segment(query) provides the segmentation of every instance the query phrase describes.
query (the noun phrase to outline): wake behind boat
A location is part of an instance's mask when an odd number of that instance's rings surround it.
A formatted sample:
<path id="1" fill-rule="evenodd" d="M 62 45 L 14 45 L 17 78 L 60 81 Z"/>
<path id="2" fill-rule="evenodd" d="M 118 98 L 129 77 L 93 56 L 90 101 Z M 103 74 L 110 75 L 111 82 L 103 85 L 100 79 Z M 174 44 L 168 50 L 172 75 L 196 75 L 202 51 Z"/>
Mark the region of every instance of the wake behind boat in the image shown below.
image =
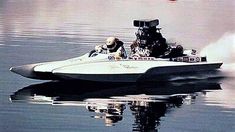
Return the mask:
<path id="1" fill-rule="evenodd" d="M 116 57 L 114 54 L 104 53 L 96 50 L 79 57 L 61 61 L 46 62 L 42 63 L 32 64 L 14 67 L 10 67 L 10 71 L 28 78 L 48 80 L 86 80 L 90 81 L 113 82 L 129 82 L 144 81 L 161 79 L 161 78 L 176 74 L 180 75 L 186 73 L 192 73 L 194 74 L 207 71 L 212 71 L 218 69 L 222 64 L 222 62 L 207 62 L 206 57 L 202 57 L 196 54 L 196 50 L 185 50 L 180 46 L 169 46 L 164 50 L 160 50 L 164 46 L 158 44 L 164 43 L 164 39 L 155 40 L 155 38 L 150 38 L 152 30 L 157 31 L 153 36 L 161 36 L 159 29 L 155 27 L 159 24 L 157 19 L 155 20 L 135 20 L 133 25 L 139 27 L 137 35 L 137 39 L 135 44 L 132 48 L 133 52 L 130 56 L 126 57 Z M 114 43 L 115 39 L 111 39 L 110 44 Z M 148 44 L 153 40 L 154 44 Z"/>

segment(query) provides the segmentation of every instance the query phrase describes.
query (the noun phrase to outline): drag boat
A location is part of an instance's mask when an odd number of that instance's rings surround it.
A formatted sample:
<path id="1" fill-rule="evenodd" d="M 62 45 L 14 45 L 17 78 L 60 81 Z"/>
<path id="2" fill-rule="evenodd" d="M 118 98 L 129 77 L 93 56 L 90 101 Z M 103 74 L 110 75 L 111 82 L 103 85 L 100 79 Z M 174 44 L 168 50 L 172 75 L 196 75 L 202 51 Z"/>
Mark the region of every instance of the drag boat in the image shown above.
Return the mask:
<path id="1" fill-rule="evenodd" d="M 28 78 L 36 79 L 49 80 L 82 80 L 104 82 L 134 82 L 141 81 L 156 80 L 172 75 L 181 75 L 187 73 L 192 73 L 194 74 L 207 71 L 214 71 L 220 68 L 223 62 L 207 62 L 206 57 L 202 57 L 196 54 L 196 50 L 183 50 L 181 55 L 168 53 L 158 57 L 148 56 L 140 56 L 132 55 L 124 59 L 122 58 L 117 58 L 110 54 L 105 54 L 92 51 L 82 56 L 66 60 L 40 63 L 13 67 L 10 68 L 10 71 Z M 134 25 L 139 27 L 145 31 L 147 25 L 147 29 L 152 26 L 153 27 L 159 24 L 156 20 L 151 21 L 147 20 L 135 20 Z M 172 47 L 170 51 L 175 51 Z M 141 43 L 145 41 L 140 40 Z"/>
<path id="2" fill-rule="evenodd" d="M 103 54 L 95 53 L 95 55 L 89 57 L 88 53 L 80 57 L 61 61 L 49 62 L 19 66 L 10 68 L 11 71 L 21 75 L 25 77 L 36 79 L 51 80 L 72 80 L 76 79 L 83 80 L 95 81 L 120 82 L 135 82 L 139 80 L 146 80 L 151 79 L 155 77 L 162 77 L 162 75 L 180 74 L 187 73 L 195 73 L 215 70 L 219 68 L 222 64 L 222 62 L 207 62 L 204 57 L 190 56 L 179 57 L 170 59 L 168 58 L 141 57 L 130 57 L 126 59 L 122 59 L 116 60 L 114 57 L 107 54 Z"/>

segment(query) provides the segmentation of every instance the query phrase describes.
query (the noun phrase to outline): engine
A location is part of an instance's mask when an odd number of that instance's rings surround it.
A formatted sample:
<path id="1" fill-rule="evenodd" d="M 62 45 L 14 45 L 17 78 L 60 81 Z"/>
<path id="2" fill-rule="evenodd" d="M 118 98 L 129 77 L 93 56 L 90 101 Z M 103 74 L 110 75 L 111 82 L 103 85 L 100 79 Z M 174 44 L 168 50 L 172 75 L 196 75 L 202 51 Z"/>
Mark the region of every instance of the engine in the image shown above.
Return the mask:
<path id="1" fill-rule="evenodd" d="M 160 31 L 162 29 L 157 27 L 159 24 L 159 20 L 157 19 L 144 19 L 142 20 L 135 20 L 133 21 L 133 25 L 136 27 L 138 27 L 138 29 L 136 33 L 136 40 L 131 46 L 131 51 L 132 49 L 133 53 L 137 53 L 137 51 L 139 55 L 144 56 L 154 57 L 167 58 L 178 57 L 183 55 L 183 48 L 181 45 L 177 45 L 173 46 L 172 45 L 168 45 L 165 38 L 162 35 Z M 139 47 L 137 48 L 134 47 Z"/>
<path id="2" fill-rule="evenodd" d="M 136 33 L 136 42 L 140 48 L 144 49 L 145 50 L 149 50 L 150 54 L 149 56 L 154 57 L 159 57 L 159 56 L 164 54 L 166 51 L 168 47 L 167 43 L 166 45 L 166 40 L 162 35 L 160 31 L 161 28 L 157 28 L 158 24 L 159 26 L 159 21 L 158 19 L 148 20 L 150 19 L 146 19 L 144 20 L 134 20 L 133 25 L 136 27 L 138 27 L 138 31 Z"/>

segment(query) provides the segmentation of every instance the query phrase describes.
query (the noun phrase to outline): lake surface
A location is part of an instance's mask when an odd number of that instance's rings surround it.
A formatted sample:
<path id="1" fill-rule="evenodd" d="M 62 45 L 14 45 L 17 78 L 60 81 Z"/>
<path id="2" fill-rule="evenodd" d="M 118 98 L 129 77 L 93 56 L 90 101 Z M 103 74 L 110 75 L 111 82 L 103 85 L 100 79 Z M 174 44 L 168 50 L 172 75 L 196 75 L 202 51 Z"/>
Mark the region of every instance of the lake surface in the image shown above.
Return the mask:
<path id="1" fill-rule="evenodd" d="M 0 0 L 0 7 L 0 128 L 1 132 L 39 132 L 85 131 L 158 131 L 162 132 L 169 131 L 203 131 L 230 132 L 235 131 L 235 10 L 235 0 L 221 0 L 208 1 L 198 0 L 194 1 L 186 0 L 171 1 L 165 0 L 142 0 L 130 1 L 118 0 L 114 1 L 108 0 L 88 0 L 84 1 L 70 0 L 33 0 Z M 196 49 L 211 60 L 224 61 L 223 65 L 219 72 L 212 74 L 208 73 L 198 76 L 191 75 L 187 76 L 180 76 L 166 82 L 155 82 L 132 84 L 117 84 L 77 82 L 53 82 L 28 79 L 12 73 L 8 69 L 12 66 L 48 61 L 60 60 L 79 56 L 93 49 L 95 45 L 104 43 L 106 38 L 110 36 L 116 36 L 125 43 L 125 47 L 129 50 L 129 46 L 135 38 L 136 29 L 132 24 L 133 19 L 143 19 L 146 18 L 159 18 L 161 31 L 169 42 L 176 42 L 188 48 Z"/>

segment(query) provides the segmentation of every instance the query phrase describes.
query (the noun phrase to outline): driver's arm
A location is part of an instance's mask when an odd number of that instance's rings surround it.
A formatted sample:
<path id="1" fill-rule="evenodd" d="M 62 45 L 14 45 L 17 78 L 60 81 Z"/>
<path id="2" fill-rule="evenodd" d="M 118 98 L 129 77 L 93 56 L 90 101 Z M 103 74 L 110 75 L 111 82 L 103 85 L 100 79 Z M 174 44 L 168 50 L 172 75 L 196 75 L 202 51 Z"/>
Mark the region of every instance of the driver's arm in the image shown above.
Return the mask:
<path id="1" fill-rule="evenodd" d="M 99 53 L 100 53 L 104 50 L 107 50 L 107 47 L 104 45 L 97 45 L 96 47 L 95 45 L 95 50 Z"/>

